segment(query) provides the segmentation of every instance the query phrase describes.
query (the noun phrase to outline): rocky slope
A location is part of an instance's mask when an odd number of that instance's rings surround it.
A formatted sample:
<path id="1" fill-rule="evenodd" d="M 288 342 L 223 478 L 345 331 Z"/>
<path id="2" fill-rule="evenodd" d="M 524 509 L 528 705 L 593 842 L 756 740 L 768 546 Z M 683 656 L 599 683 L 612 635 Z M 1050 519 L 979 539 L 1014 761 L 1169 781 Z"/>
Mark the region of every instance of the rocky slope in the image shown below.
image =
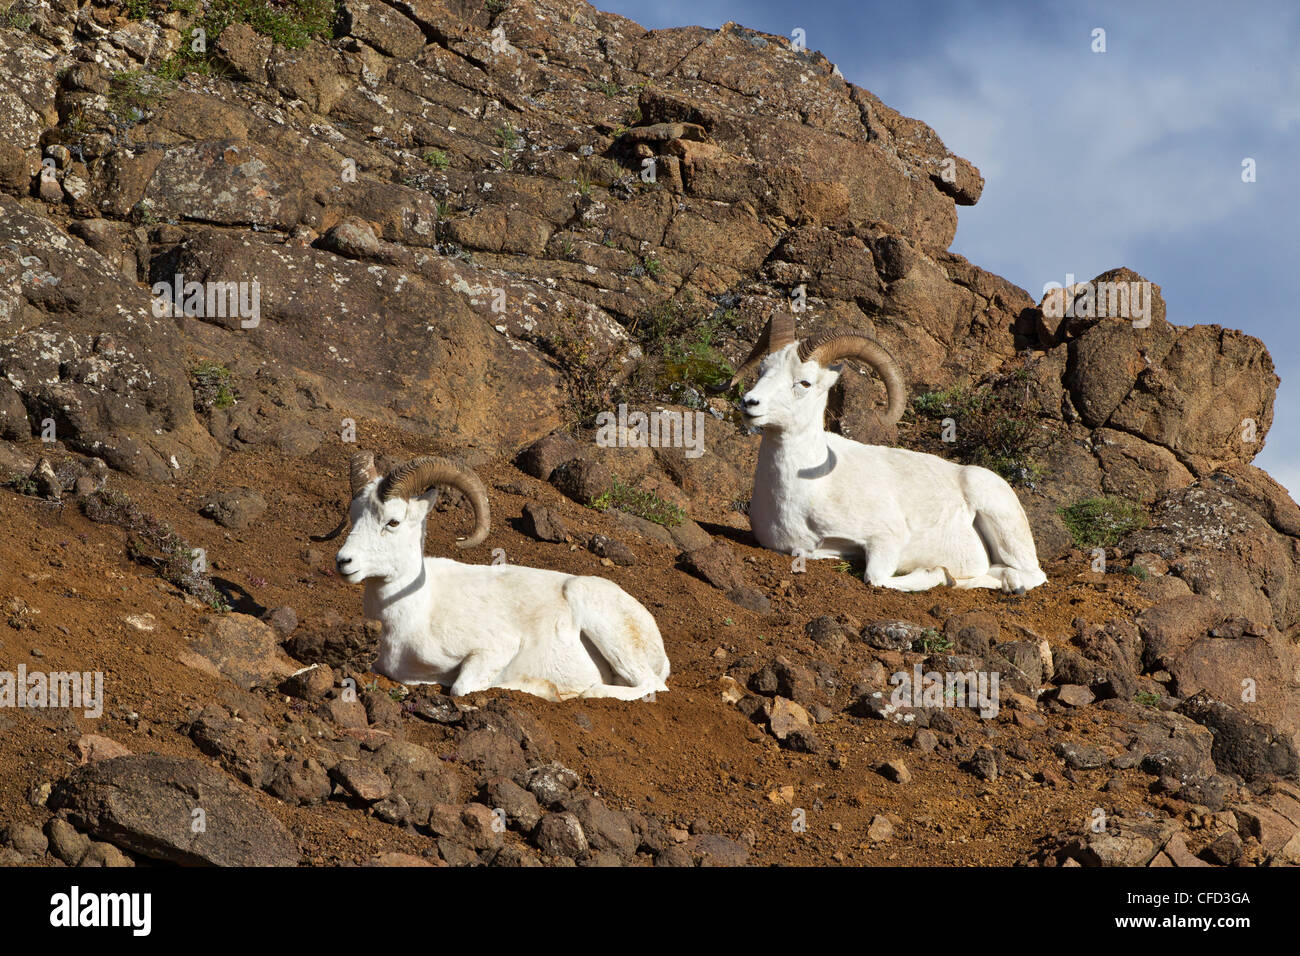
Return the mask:
<path id="1" fill-rule="evenodd" d="M 104 715 L 2 710 L 4 761 L 23 770 L 0 784 L 7 861 L 594 863 L 885 862 L 1183 865 L 1300 860 L 1296 638 L 1300 632 L 1300 508 L 1251 461 L 1267 437 L 1277 380 L 1262 342 L 1219 326 L 1178 327 L 1153 284 L 1149 322 L 1091 315 L 1075 290 L 1043 301 L 949 252 L 959 206 L 978 202 L 983 178 L 929 129 L 847 82 L 823 56 L 741 27 L 650 31 L 577 1 L 189 3 L 19 2 L 0 8 L 0 462 L 8 476 L 0 668 L 104 670 L 110 688 Z M 488 694 L 466 701 L 399 689 L 366 671 L 374 645 L 356 593 L 328 575 L 332 553 L 305 538 L 335 522 L 355 442 L 397 459 L 431 451 L 462 456 L 488 478 L 496 522 L 488 544 L 514 561 L 613 577 L 656 613 L 673 663 L 672 693 L 638 707 Z M 861 440 L 900 444 L 994 466 L 1017 482 L 1052 583 L 1021 598 L 963 592 L 883 594 L 824 562 L 799 572 L 749 539 L 744 513 L 757 444 L 705 390 L 743 356 L 773 309 L 795 307 L 803 335 L 831 327 L 875 334 L 907 369 L 913 408 L 896 428 L 877 420 L 878 385 L 850 369 L 832 399 L 832 427 Z M 921 662 L 928 670 L 998 670 L 1010 689 L 996 718 L 945 707 L 890 710 L 888 675 Z M 706 414 L 703 449 L 598 447 L 591 416 L 618 403 Z M 187 306 L 185 283 L 257 283 L 253 313 Z M 202 839 L 177 822 L 185 794 L 202 793 L 214 821 Z M 450 507 L 431 527 L 431 550 L 443 554 L 462 518 Z M 185 541 L 206 551 L 212 579 L 189 571 Z M 1121 268 L 1096 281 L 1146 282 Z M 183 291 L 159 304 L 155 283 Z"/>

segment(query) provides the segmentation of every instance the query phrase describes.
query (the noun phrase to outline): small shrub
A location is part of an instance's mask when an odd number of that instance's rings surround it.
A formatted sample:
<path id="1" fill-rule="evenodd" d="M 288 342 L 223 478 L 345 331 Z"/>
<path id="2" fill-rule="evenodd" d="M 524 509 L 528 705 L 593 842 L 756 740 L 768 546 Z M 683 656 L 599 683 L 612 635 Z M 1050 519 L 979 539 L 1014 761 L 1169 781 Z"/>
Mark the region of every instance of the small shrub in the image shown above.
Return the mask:
<path id="1" fill-rule="evenodd" d="M 941 633 L 934 628 L 926 627 L 913 644 L 913 650 L 921 653 L 930 654 L 944 653 L 952 649 L 953 644 L 949 637 Z"/>
<path id="2" fill-rule="evenodd" d="M 633 322 L 629 331 L 642 347 L 644 358 L 633 377 L 635 386 L 648 398 L 698 406 L 703 404 L 697 397 L 693 402 L 686 391 L 727 382 L 734 370 L 716 345 L 723 333 L 736 329 L 737 317 L 734 311 L 720 308 L 710 313 L 696 306 L 690 295 L 656 304 Z"/>
<path id="3" fill-rule="evenodd" d="M 1158 694 L 1150 691 L 1141 690 L 1136 692 L 1134 698 L 1135 702 L 1141 705 L 1149 707 L 1157 707 L 1161 699 Z"/>
<path id="4" fill-rule="evenodd" d="M 236 403 L 236 395 L 232 386 L 233 374 L 224 366 L 214 362 L 203 362 L 193 368 L 191 372 L 195 397 L 195 410 L 201 412 L 209 408 L 228 408 Z"/>
<path id="5" fill-rule="evenodd" d="M 39 496 L 39 490 L 35 480 L 28 475 L 24 475 L 17 473 L 11 473 L 10 478 L 4 483 L 9 487 L 13 489 L 16 493 L 26 496 L 35 497 Z"/>
<path id="6" fill-rule="evenodd" d="M 916 415 L 936 421 L 951 418 L 955 425 L 951 441 L 941 441 L 936 449 L 965 464 L 979 465 L 995 472 L 1012 484 L 1031 485 L 1044 471 L 1035 457 L 1045 437 L 1036 417 L 1013 392 L 1023 370 L 1018 370 L 989 384 L 976 387 L 957 385 L 941 391 L 924 393 L 915 397 L 912 406 Z"/>
<path id="7" fill-rule="evenodd" d="M 331 39 L 338 10 L 337 0 L 208 0 L 205 15 L 194 25 L 205 30 L 210 49 L 213 42 L 227 26 L 236 23 L 246 23 L 259 33 L 270 38 L 276 43 L 289 49 L 301 48 L 316 38 Z M 189 50 L 190 36 L 184 40 L 184 48 Z"/>
<path id="8" fill-rule="evenodd" d="M 35 23 L 35 17 L 26 8 L 26 0 L 0 0 L 0 28 L 11 28 L 19 30 L 29 30 Z"/>
<path id="9" fill-rule="evenodd" d="M 115 74 L 110 80 L 110 88 L 107 97 L 111 113 L 120 121 L 130 124 L 138 122 L 163 102 L 175 89 L 175 83 L 168 77 L 147 70 L 130 70 Z"/>
<path id="10" fill-rule="evenodd" d="M 196 551 L 177 534 L 167 523 L 139 510 L 126 494 L 101 489 L 83 499 L 83 511 L 91 521 L 116 525 L 128 531 L 127 554 L 136 562 L 150 566 L 166 581 L 201 600 L 217 611 L 229 611 L 229 605 L 204 572 L 195 569 Z"/>
<path id="11" fill-rule="evenodd" d="M 685 519 L 686 515 L 683 509 L 652 493 L 634 489 L 615 477 L 609 489 L 592 500 L 589 506 L 600 511 L 617 510 L 622 511 L 666 527 L 675 527 Z"/>
<path id="12" fill-rule="evenodd" d="M 556 330 L 549 340 L 550 349 L 567 373 L 571 387 L 570 412 L 579 424 L 586 424 L 600 411 L 606 407 L 613 382 L 620 372 L 618 349 L 600 346 L 587 331 L 580 317 L 569 311 L 557 323 Z"/>
<path id="13" fill-rule="evenodd" d="M 1060 509 L 1062 519 L 1077 545 L 1084 549 L 1114 546 L 1127 534 L 1146 525 L 1147 517 L 1141 506 L 1131 500 L 1116 496 L 1106 496 L 1080 501 Z"/>
<path id="14" fill-rule="evenodd" d="M 495 133 L 496 139 L 500 148 L 508 151 L 516 148 L 519 141 L 519 134 L 514 128 L 508 125 L 503 125 L 496 128 Z"/>
<path id="15" fill-rule="evenodd" d="M 449 167 L 450 160 L 446 151 L 435 148 L 425 154 L 424 160 L 430 167 L 440 170 L 444 170 Z"/>

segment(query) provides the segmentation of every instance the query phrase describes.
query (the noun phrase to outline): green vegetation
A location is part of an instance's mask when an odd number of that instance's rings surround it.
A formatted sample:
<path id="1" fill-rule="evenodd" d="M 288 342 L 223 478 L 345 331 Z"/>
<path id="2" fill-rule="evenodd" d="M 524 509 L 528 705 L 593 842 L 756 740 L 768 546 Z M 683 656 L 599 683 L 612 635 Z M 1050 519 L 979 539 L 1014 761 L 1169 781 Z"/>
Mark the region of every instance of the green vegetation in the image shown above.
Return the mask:
<path id="1" fill-rule="evenodd" d="M 1127 534 L 1147 525 L 1147 516 L 1140 505 L 1128 499 L 1116 496 L 1106 496 L 1080 501 L 1060 509 L 1061 518 L 1078 546 L 1085 549 L 1114 546 Z"/>
<path id="2" fill-rule="evenodd" d="M 953 645 L 952 641 L 945 635 L 933 628 L 927 627 L 913 643 L 913 650 L 922 653 L 929 654 L 944 653 L 952 649 Z"/>
<path id="3" fill-rule="evenodd" d="M 643 262 L 643 266 L 646 272 L 651 278 L 658 279 L 662 272 L 662 265 L 653 254 L 644 258 Z"/>
<path id="4" fill-rule="evenodd" d="M 1135 693 L 1134 699 L 1136 703 L 1150 707 L 1157 707 L 1161 699 L 1159 695 L 1153 692 L 1141 690 Z"/>
<path id="5" fill-rule="evenodd" d="M 686 515 L 683 509 L 652 493 L 640 491 L 622 483 L 619 479 L 615 477 L 609 489 L 591 501 L 590 506 L 598 511 L 619 510 L 666 527 L 675 527 L 685 519 Z"/>
<path id="6" fill-rule="evenodd" d="M 623 89 L 621 85 L 615 82 L 609 81 L 596 81 L 588 84 L 588 89 L 603 93 L 606 97 L 611 98 L 621 95 L 623 93 Z"/>
<path id="7" fill-rule="evenodd" d="M 996 472 L 1012 484 L 1030 484 L 1043 474 L 1043 468 L 1034 458 L 1044 436 L 1035 415 L 1013 391 L 1013 386 L 1027 379 L 1027 370 L 1020 369 L 1010 375 L 990 384 L 976 387 L 957 385 L 942 391 L 924 393 L 914 398 L 913 407 L 916 415 L 940 422 L 951 418 L 952 426 L 941 428 L 943 439 L 942 449 L 962 463 L 977 465 Z"/>
<path id="8" fill-rule="evenodd" d="M 195 409 L 200 412 L 212 407 L 224 409 L 233 406 L 236 401 L 236 395 L 232 386 L 233 374 L 224 366 L 214 362 L 203 362 L 193 368 L 191 374 L 195 396 Z"/>
<path id="9" fill-rule="evenodd" d="M 146 19 L 150 14 L 150 9 L 151 5 L 150 0 L 125 0 L 125 6 L 128 19 L 138 21 Z"/>
<path id="10" fill-rule="evenodd" d="M 1148 579 L 1149 573 L 1145 567 L 1136 564 L 1132 564 L 1125 569 L 1125 572 L 1140 581 L 1144 581 Z"/>
<path id="11" fill-rule="evenodd" d="M 590 195 L 592 187 L 592 179 L 590 171 L 584 168 L 580 170 L 574 182 L 580 195 L 586 197 Z"/>
<path id="12" fill-rule="evenodd" d="M 217 611 L 229 611 L 229 604 L 212 583 L 205 571 L 199 569 L 198 552 L 182 539 L 167 523 L 139 510 L 125 494 L 101 489 L 83 498 L 83 509 L 89 520 L 121 526 L 128 532 L 127 553 L 134 561 L 153 567 L 162 578 L 185 592 L 193 595 Z"/>
<path id="13" fill-rule="evenodd" d="M 424 155 L 424 161 L 432 168 L 440 170 L 445 170 L 450 165 L 450 160 L 445 150 L 434 148 Z"/>
<path id="14" fill-rule="evenodd" d="M 140 121 L 167 98 L 175 89 L 175 82 L 171 78 L 151 71 L 141 70 L 131 70 L 114 74 L 110 80 L 110 87 L 107 97 L 111 113 L 119 120 L 129 125 Z"/>
<path id="15" fill-rule="evenodd" d="M 204 29 L 209 49 L 224 29 L 233 23 L 247 23 L 257 32 L 290 49 L 302 48 L 315 38 L 328 39 L 333 36 L 333 28 L 337 13 L 337 0 L 209 0 L 205 13 L 193 26 Z M 190 50 L 192 34 L 184 39 L 183 49 Z"/>
<path id="16" fill-rule="evenodd" d="M 556 330 L 549 340 L 550 349 L 567 373 L 572 387 L 569 411 L 579 424 L 587 424 L 606 406 L 612 384 L 620 370 L 617 349 L 598 344 L 588 331 L 581 317 L 568 311 L 557 324 Z"/>
<path id="17" fill-rule="evenodd" d="M 31 29 L 35 22 L 35 16 L 26 10 L 27 0 L 0 0 L 0 28 L 6 27 L 21 30 Z"/>
<path id="18" fill-rule="evenodd" d="M 519 134 L 514 128 L 508 125 L 503 125 L 496 128 L 495 134 L 498 145 L 503 149 L 508 151 L 516 148 L 519 143 Z"/>
<path id="19" fill-rule="evenodd" d="M 23 475 L 18 473 L 11 473 L 5 484 L 19 494 L 33 497 L 38 496 L 39 492 L 38 487 L 34 479 L 27 475 Z"/>
<path id="20" fill-rule="evenodd" d="M 733 309 L 717 308 L 710 312 L 696 305 L 688 293 L 653 306 L 630 325 L 629 332 L 641 344 L 645 358 L 634 374 L 634 386 L 643 392 L 643 396 L 699 406 L 703 403 L 682 394 L 687 390 L 725 383 L 735 371 L 718 348 L 718 341 L 724 334 L 735 331 L 739 320 Z"/>

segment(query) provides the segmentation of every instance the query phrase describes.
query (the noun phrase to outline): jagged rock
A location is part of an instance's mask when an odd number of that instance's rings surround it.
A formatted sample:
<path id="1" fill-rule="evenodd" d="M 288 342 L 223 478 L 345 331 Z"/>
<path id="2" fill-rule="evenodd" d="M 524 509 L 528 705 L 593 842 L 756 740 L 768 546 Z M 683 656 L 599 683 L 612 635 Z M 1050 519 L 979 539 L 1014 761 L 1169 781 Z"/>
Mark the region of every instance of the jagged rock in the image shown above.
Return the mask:
<path id="1" fill-rule="evenodd" d="M 1200 693 L 1186 699 L 1178 706 L 1178 711 L 1210 729 L 1215 736 L 1211 752 L 1215 764 L 1220 770 L 1237 774 L 1248 781 L 1271 776 L 1294 777 L 1300 770 L 1300 763 L 1293 738 L 1233 707 Z"/>
<path id="2" fill-rule="evenodd" d="M 557 513 L 551 509 L 531 503 L 525 505 L 523 511 L 523 531 L 539 541 L 556 542 L 564 542 L 569 538 L 569 532 L 563 521 Z"/>
<path id="3" fill-rule="evenodd" d="M 49 800 L 52 809 L 67 811 L 70 823 L 92 835 L 147 858 L 188 865 L 295 866 L 300 854 L 291 834 L 253 800 L 252 795 L 226 776 L 195 761 L 162 756 L 131 756 L 105 760 L 77 769 L 57 784 Z M 191 826 L 197 818 L 196 811 L 202 811 L 203 828 Z"/>
<path id="4" fill-rule="evenodd" d="M 254 491 L 243 490 L 222 493 L 209 497 L 200 507 L 200 514 L 213 520 L 224 527 L 236 530 L 246 529 L 266 511 L 266 503 L 260 494 Z"/>
<path id="5" fill-rule="evenodd" d="M 203 634 L 191 641 L 189 651 L 182 656 L 182 661 L 193 666 L 205 666 L 218 672 L 246 690 L 260 684 L 277 683 L 300 669 L 285 653 L 279 643 L 279 637 L 271 627 L 251 616 L 231 612 L 220 616 L 213 620 Z"/>

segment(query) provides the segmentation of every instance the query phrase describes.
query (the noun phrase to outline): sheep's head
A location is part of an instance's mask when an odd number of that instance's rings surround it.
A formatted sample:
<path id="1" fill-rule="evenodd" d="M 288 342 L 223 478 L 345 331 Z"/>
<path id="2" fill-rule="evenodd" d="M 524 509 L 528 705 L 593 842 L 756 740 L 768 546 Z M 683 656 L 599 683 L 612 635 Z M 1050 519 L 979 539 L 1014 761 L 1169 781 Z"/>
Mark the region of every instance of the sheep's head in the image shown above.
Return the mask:
<path id="1" fill-rule="evenodd" d="M 425 521 L 430 510 L 436 503 L 440 486 L 453 487 L 463 492 L 475 512 L 475 527 L 469 538 L 456 541 L 457 547 L 466 548 L 481 544 L 486 538 L 491 524 L 486 490 L 481 481 L 470 471 L 445 458 L 429 457 L 417 458 L 381 476 L 375 467 L 373 453 L 360 452 L 353 456 L 350 472 L 351 500 L 349 515 L 351 530 L 336 557 L 336 566 L 345 580 L 354 583 L 370 578 L 392 579 L 404 573 L 413 561 L 422 559 Z"/>
<path id="2" fill-rule="evenodd" d="M 897 364 L 881 344 L 871 338 L 850 334 L 820 333 L 802 342 L 796 342 L 793 318 L 784 314 L 776 314 L 769 320 L 759 341 L 730 381 L 719 390 L 728 390 L 754 369 L 758 369 L 758 380 L 741 399 L 741 410 L 748 424 L 773 431 L 796 431 L 821 427 L 828 393 L 839 379 L 840 369 L 839 360 L 853 358 L 863 360 L 875 370 L 886 386 L 888 406 L 880 415 L 883 422 L 892 426 L 901 416 L 906 406 L 906 389 Z"/>

